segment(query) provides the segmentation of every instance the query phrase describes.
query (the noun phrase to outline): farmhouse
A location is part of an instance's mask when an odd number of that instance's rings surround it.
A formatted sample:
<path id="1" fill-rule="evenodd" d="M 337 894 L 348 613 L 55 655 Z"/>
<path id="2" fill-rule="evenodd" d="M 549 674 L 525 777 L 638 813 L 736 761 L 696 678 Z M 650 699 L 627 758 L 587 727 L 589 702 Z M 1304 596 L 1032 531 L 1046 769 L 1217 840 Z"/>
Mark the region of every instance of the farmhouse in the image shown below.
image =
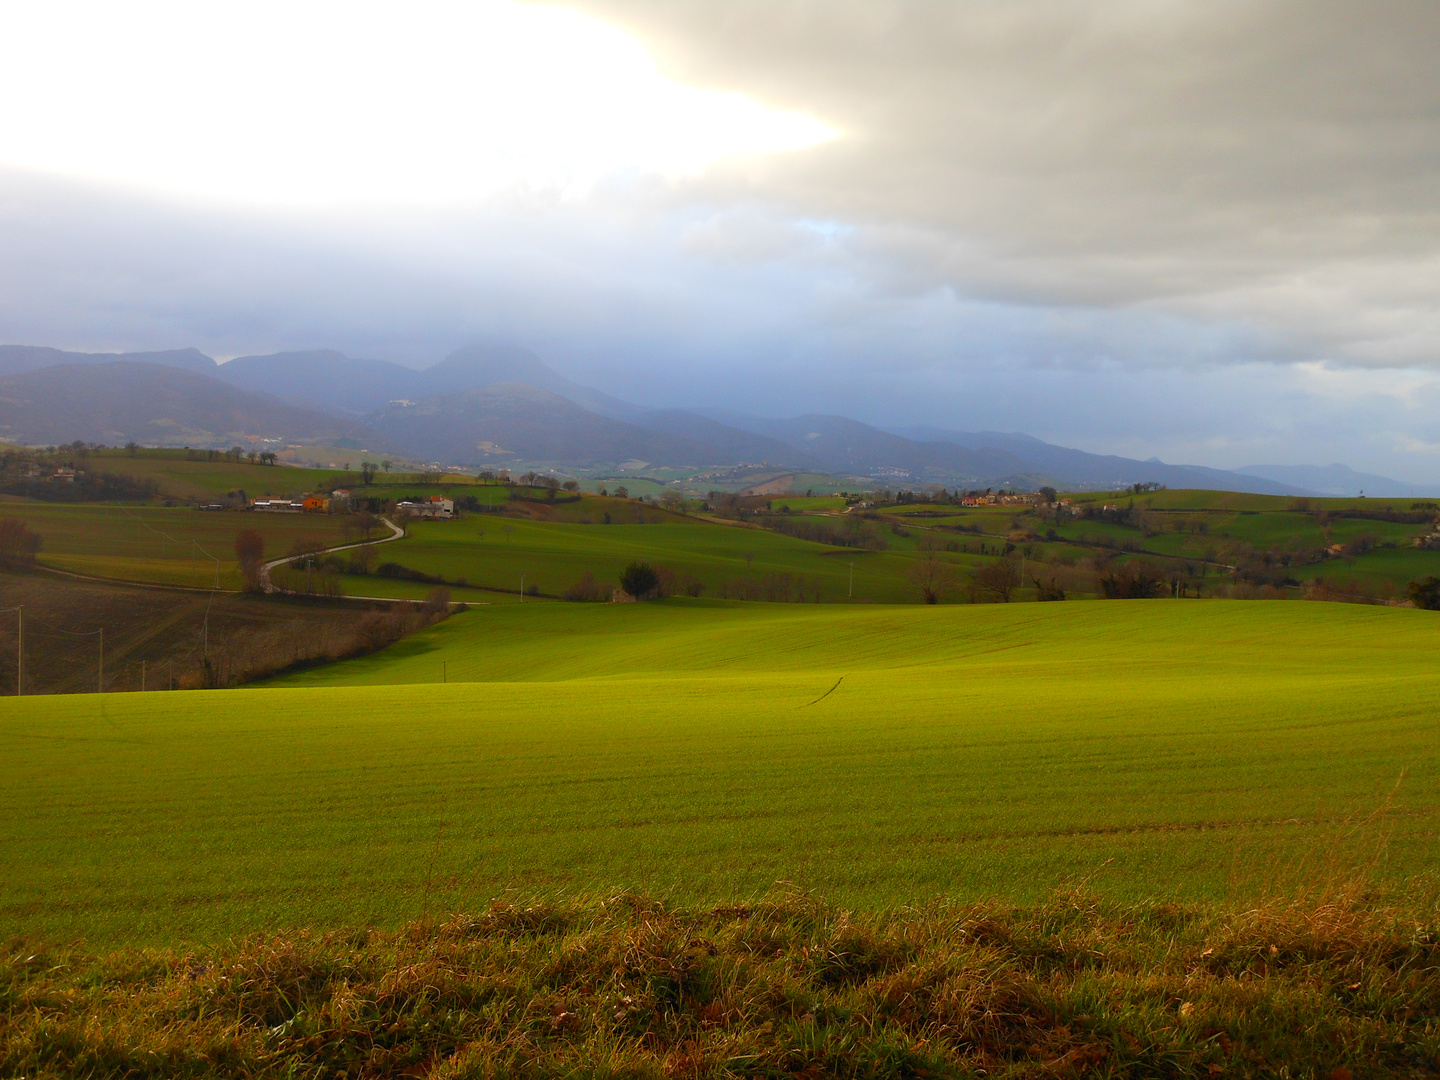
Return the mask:
<path id="1" fill-rule="evenodd" d="M 451 499 L 436 495 L 425 501 L 416 502 L 412 501 L 403 501 L 396 504 L 396 512 L 408 514 L 413 517 L 435 519 L 451 519 L 454 515 L 454 503 Z"/>
<path id="2" fill-rule="evenodd" d="M 302 498 L 302 511 L 309 513 L 321 513 L 328 512 L 330 504 L 330 499 L 323 496 L 307 493 Z"/>

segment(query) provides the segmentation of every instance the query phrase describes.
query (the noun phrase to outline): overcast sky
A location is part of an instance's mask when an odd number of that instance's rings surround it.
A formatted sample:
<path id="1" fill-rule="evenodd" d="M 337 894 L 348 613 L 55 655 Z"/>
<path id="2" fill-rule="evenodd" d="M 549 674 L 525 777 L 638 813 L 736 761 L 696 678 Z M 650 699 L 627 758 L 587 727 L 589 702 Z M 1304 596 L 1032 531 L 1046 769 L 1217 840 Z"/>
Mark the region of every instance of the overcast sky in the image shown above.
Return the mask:
<path id="1" fill-rule="evenodd" d="M 565 374 L 645 404 L 723 406 L 772 415 L 825 410 L 884 424 L 1016 430 L 1087 449 L 1221 466 L 1338 461 L 1418 482 L 1440 482 L 1440 5 L 1142 0 L 1097 3 L 583 2 L 572 7 L 485 3 L 55 3 L 0 6 L 0 341 L 102 350 L 196 346 L 216 357 L 318 346 L 423 365 L 474 339 L 524 342 Z"/>

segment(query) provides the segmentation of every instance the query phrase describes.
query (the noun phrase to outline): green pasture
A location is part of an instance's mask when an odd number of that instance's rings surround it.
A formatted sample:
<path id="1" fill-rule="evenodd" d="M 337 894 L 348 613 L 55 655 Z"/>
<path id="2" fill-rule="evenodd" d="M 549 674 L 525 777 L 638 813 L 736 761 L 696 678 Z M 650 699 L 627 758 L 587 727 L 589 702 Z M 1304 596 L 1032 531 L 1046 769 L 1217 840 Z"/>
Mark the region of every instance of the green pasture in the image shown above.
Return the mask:
<path id="1" fill-rule="evenodd" d="M 1397 596 L 1404 596 L 1406 583 L 1429 576 L 1440 576 L 1440 551 L 1430 551 L 1408 546 L 1373 550 L 1351 558 L 1329 560 L 1321 564 L 1299 568 L 1295 573 L 1306 580 L 1318 578 L 1342 591 L 1360 591 L 1373 596 L 1389 587 Z"/>
<path id="2" fill-rule="evenodd" d="M 12 501 L 0 508 L 0 517 L 20 518 L 43 539 L 38 562 L 56 569 L 121 580 L 208 587 L 215 585 L 218 560 L 220 588 L 239 589 L 242 585 L 234 550 L 236 534 L 251 528 L 265 537 L 267 558 L 286 554 L 297 540 L 314 541 L 330 547 L 358 537 L 345 516 L 320 514 L 276 514 L 204 511 L 180 507 L 57 504 Z M 373 535 L 380 536 L 389 532 L 382 527 Z"/>
<path id="3" fill-rule="evenodd" d="M 1436 867 L 1440 617 L 1424 611 L 1329 604 L 1179 601 L 892 608 L 700 603 L 513 606 L 472 609 L 383 653 L 246 690 L 25 698 L 0 710 L 0 933 L 89 944 L 213 940 L 259 928 L 395 923 L 510 897 L 640 889 L 689 904 L 811 889 L 841 904 L 878 908 L 944 896 L 1024 901 L 1080 880 L 1111 897 L 1237 898 L 1337 879 L 1369 864 L 1381 889 L 1421 880 Z"/>
<path id="4" fill-rule="evenodd" d="M 846 500 L 841 495 L 780 495 L 772 498 L 773 508 L 777 510 L 787 506 L 795 512 L 839 512 L 845 510 Z"/>
<path id="5" fill-rule="evenodd" d="M 624 487 L 631 498 L 646 496 L 657 498 L 674 489 L 662 479 L 653 479 L 642 476 L 608 475 L 586 479 L 581 482 L 584 489 L 590 492 L 606 491 L 613 494 L 618 487 Z"/>
<path id="6" fill-rule="evenodd" d="M 1436 502 L 1425 497 L 1296 497 L 1196 489 L 1168 489 L 1137 494 L 1128 491 L 1066 493 L 1064 497 L 1072 499 L 1077 504 L 1115 504 L 1123 506 L 1133 501 L 1137 507 L 1158 510 L 1211 510 L 1272 512 L 1297 510 L 1303 507 L 1308 511 L 1323 509 L 1333 511 L 1346 509 L 1410 511 L 1415 502 Z"/>
<path id="7" fill-rule="evenodd" d="M 215 499 L 237 489 L 244 490 L 250 498 L 292 496 L 304 491 L 327 491 L 341 485 L 342 474 L 330 470 L 284 466 L 269 466 L 224 460 L 209 461 L 202 450 L 198 460 L 191 460 L 184 450 L 143 450 L 132 456 L 124 451 L 110 450 L 91 454 L 78 466 L 92 470 L 154 481 L 163 494 L 180 498 Z"/>
<path id="8" fill-rule="evenodd" d="M 733 581 L 761 583 L 778 574 L 804 583 L 807 597 L 813 599 L 817 585 L 822 602 L 848 599 L 853 564 L 855 601 L 884 603 L 914 601 L 920 596 L 904 575 L 914 560 L 915 537 L 904 540 L 883 532 L 893 548 L 878 552 L 832 547 L 758 528 L 665 514 L 621 502 L 609 526 L 471 515 L 459 521 L 411 523 L 408 539 L 381 549 L 377 557 L 454 582 L 518 591 L 521 577 L 547 595 L 561 596 L 588 571 L 598 581 L 615 585 L 623 568 L 634 560 L 651 561 L 698 580 L 712 598 Z M 941 555 L 958 570 L 977 563 L 979 556 Z M 622 523 L 634 513 L 649 514 L 657 523 L 643 525 Z"/>

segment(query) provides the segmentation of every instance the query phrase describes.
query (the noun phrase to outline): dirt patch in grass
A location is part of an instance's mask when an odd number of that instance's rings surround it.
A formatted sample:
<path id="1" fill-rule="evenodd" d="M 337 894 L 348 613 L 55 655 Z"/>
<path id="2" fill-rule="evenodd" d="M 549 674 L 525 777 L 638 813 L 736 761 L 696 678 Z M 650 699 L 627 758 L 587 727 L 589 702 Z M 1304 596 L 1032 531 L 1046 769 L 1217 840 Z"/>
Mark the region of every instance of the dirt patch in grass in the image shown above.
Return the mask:
<path id="1" fill-rule="evenodd" d="M 393 935 L 346 929 L 275 934 L 207 950 L 128 951 L 102 957 L 15 940 L 0 971 L 6 1018 L 0 1025 L 0 1073 L 34 1077 L 485 1076 L 870 1076 L 1347 1077 L 1440 1075 L 1440 948 L 1432 908 L 1379 909 L 1341 900 L 1239 911 L 1160 904 L 1122 906 L 1072 892 L 1034 908 L 940 904 L 883 915 L 860 915 L 796 897 L 687 913 L 632 894 L 572 903 L 492 903 L 483 911 L 413 924 Z"/>
<path id="2" fill-rule="evenodd" d="M 378 604 L 310 598 L 173 590 L 84 581 L 38 570 L 29 571 L 0 570 L 0 609 L 24 608 L 23 674 L 25 694 L 108 692 L 233 686 L 281 671 L 374 651 L 445 616 L 444 609 L 410 604 Z M 0 696 L 16 693 L 20 624 L 14 610 L 0 616 Z"/>

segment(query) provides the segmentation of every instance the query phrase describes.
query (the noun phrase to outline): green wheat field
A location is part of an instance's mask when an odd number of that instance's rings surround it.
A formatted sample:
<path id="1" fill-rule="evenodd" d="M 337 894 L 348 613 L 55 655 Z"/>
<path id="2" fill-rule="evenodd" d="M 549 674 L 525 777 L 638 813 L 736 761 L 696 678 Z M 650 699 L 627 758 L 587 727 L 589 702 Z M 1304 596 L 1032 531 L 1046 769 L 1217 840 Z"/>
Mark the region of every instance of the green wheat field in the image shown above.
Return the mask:
<path id="1" fill-rule="evenodd" d="M 882 911 L 939 897 L 1029 903 L 1076 884 L 1117 900 L 1233 901 L 1304 890 L 1309 879 L 1364 872 L 1381 891 L 1429 888 L 1440 819 L 1440 622 L 1423 610 L 1327 604 L 1205 601 L 915 607 L 780 605 L 677 600 L 635 605 L 514 604 L 468 610 L 383 652 L 241 690 L 8 699 L 0 712 L 0 933 L 97 946 L 219 940 L 264 928 L 347 925 L 391 926 L 486 904 L 633 890 L 685 905 L 808 892 L 835 903 Z"/>

